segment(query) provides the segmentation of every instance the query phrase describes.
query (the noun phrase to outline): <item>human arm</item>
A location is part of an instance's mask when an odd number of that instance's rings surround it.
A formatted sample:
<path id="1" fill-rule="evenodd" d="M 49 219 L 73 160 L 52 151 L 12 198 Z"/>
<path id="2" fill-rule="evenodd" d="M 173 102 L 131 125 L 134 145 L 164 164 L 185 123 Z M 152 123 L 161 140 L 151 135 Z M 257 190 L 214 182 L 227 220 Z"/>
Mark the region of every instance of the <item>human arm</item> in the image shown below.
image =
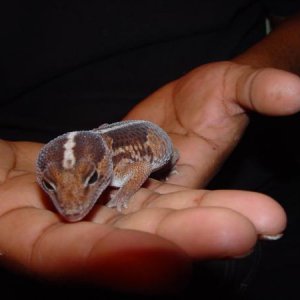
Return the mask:
<path id="1" fill-rule="evenodd" d="M 300 11 L 293 16 L 285 19 L 279 22 L 273 22 L 273 30 L 261 41 L 248 49 L 243 53 L 233 59 L 236 63 L 251 65 L 251 66 L 260 68 L 265 67 L 271 67 L 280 69 L 295 73 L 299 75 L 300 73 L 300 37 L 299 33 L 300 27 Z"/>
<path id="2" fill-rule="evenodd" d="M 297 112 L 300 108 L 299 96 L 300 92 L 300 79 L 296 75 L 279 70 L 267 68 L 257 69 L 251 67 L 230 62 L 218 62 L 199 67 L 179 79 L 168 84 L 157 91 L 140 103 L 126 116 L 130 119 L 148 119 L 162 126 L 171 136 L 180 154 L 180 158 L 177 165 L 178 174 L 169 178 L 169 182 L 191 187 L 204 187 L 219 169 L 224 161 L 239 141 L 249 121 L 248 111 L 252 111 L 263 114 L 275 116 L 289 115 Z"/>
<path id="3" fill-rule="evenodd" d="M 170 182 L 195 187 L 203 187 L 210 180 L 240 139 L 249 121 L 247 112 L 252 111 L 263 114 L 277 116 L 288 115 L 298 112 L 300 108 L 299 96 L 300 92 L 300 81 L 298 76 L 283 71 L 297 71 L 300 66 L 300 42 L 298 33 L 300 29 L 299 14 L 288 19 L 276 28 L 272 33 L 240 55 L 227 62 L 219 62 L 198 67 L 186 75 L 166 85 L 148 97 L 140 103 L 127 115 L 127 119 L 149 119 L 159 124 L 172 135 L 173 139 L 181 154 L 179 164 L 182 176 L 174 176 Z"/>

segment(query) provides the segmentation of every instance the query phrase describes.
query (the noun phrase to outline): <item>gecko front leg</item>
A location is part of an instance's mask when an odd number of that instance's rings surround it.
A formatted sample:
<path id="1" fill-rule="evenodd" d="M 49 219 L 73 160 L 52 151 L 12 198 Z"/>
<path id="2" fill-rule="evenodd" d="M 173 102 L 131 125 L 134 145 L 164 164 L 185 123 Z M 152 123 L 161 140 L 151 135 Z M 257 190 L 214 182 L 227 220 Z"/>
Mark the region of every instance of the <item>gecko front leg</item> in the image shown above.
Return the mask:
<path id="1" fill-rule="evenodd" d="M 123 209 L 127 207 L 130 197 L 137 192 L 142 185 L 147 179 L 151 173 L 151 165 L 146 161 L 140 161 L 136 162 L 132 162 L 129 164 L 123 163 L 125 164 L 118 164 L 114 170 L 114 176 L 111 185 L 120 188 L 115 194 L 114 192 L 112 199 L 106 205 L 111 208 L 116 207 L 120 213 Z"/>

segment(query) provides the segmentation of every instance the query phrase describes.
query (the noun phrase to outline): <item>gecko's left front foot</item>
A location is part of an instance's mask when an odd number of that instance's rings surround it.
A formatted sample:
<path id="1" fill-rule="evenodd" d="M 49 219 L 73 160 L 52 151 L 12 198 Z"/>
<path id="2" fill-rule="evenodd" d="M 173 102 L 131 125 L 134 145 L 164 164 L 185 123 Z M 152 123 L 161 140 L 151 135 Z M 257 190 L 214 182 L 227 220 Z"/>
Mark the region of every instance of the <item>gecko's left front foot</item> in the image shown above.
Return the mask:
<path id="1" fill-rule="evenodd" d="M 125 200 L 121 199 L 118 197 L 116 197 L 117 192 L 116 192 L 106 205 L 107 207 L 112 208 L 116 208 L 118 212 L 122 213 L 121 212 L 125 209 L 129 207 L 128 206 L 129 199 Z"/>
<path id="2" fill-rule="evenodd" d="M 105 205 L 111 208 L 116 207 L 119 212 L 122 212 L 122 210 L 127 208 L 130 199 L 139 189 L 149 176 L 151 172 L 151 168 L 150 164 L 146 161 L 139 161 L 137 162 L 133 162 L 130 164 L 122 164 L 115 168 L 115 172 L 113 180 L 113 186 L 116 182 L 115 186 L 120 184 L 121 186 L 117 192 L 113 193 L 111 200 Z"/>

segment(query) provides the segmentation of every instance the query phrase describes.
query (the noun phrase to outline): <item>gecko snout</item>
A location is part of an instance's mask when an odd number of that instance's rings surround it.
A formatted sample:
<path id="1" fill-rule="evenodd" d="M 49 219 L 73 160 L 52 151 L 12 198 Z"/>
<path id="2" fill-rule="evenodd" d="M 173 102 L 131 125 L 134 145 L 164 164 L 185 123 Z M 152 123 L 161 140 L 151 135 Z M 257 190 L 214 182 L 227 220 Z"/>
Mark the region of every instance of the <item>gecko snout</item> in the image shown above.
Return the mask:
<path id="1" fill-rule="evenodd" d="M 53 202 L 56 208 L 59 212 L 67 221 L 72 222 L 80 221 L 82 219 L 88 214 L 94 204 L 89 201 L 81 201 L 75 198 L 69 199 L 71 198 L 65 199 L 61 199 L 58 197 L 55 202 L 54 200 Z"/>
<path id="2" fill-rule="evenodd" d="M 65 219 L 70 222 L 76 222 L 81 220 L 85 215 L 80 212 L 76 211 L 70 213 L 66 213 L 62 214 Z"/>

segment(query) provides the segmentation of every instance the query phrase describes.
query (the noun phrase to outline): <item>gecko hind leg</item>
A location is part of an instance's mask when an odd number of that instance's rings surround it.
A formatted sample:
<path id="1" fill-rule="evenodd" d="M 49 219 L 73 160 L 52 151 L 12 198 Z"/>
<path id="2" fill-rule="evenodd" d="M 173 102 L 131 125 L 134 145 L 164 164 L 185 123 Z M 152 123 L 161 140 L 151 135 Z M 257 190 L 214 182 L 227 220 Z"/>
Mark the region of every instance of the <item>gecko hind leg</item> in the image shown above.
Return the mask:
<path id="1" fill-rule="evenodd" d="M 151 173 L 151 168 L 149 162 L 135 162 L 118 167 L 115 171 L 116 181 L 122 180 L 122 184 L 118 191 L 114 192 L 110 201 L 105 205 L 111 208 L 116 207 L 119 212 L 120 212 L 127 207 L 131 196 L 136 193 L 143 184 L 148 178 Z M 124 180 L 121 179 L 125 178 Z"/>

